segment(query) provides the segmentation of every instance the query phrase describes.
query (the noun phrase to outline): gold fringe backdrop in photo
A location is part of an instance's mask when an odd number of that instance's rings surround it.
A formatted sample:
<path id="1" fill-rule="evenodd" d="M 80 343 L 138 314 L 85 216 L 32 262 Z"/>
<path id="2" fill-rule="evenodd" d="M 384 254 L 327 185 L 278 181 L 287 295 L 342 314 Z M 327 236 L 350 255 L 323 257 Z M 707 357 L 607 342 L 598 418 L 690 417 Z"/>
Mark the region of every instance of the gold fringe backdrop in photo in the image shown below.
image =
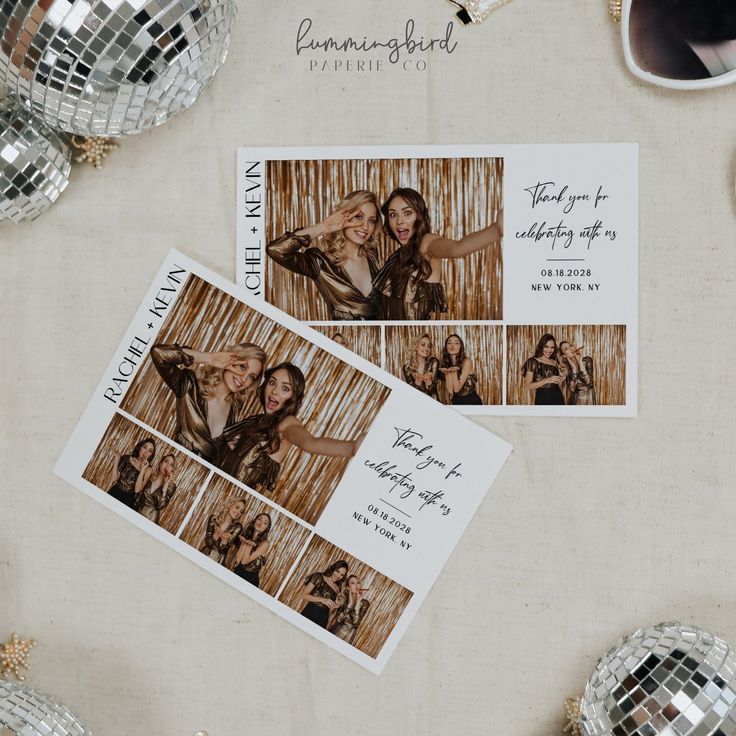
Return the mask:
<path id="1" fill-rule="evenodd" d="M 439 159 L 393 159 L 306 161 L 269 161 L 267 165 L 267 182 L 266 237 L 269 241 L 279 237 L 286 231 L 314 225 L 330 214 L 338 202 L 351 191 L 365 189 L 375 193 L 380 204 L 398 186 L 416 189 L 425 199 L 431 216 L 431 232 L 452 239 L 458 239 L 491 225 L 496 219 L 502 205 L 503 175 L 503 158 L 473 158 Z M 465 258 L 443 260 L 441 280 L 445 288 L 450 311 L 438 318 L 445 320 L 502 320 L 502 264 L 501 243 L 495 243 L 488 248 Z M 266 300 L 303 321 L 324 321 L 329 319 L 327 308 L 310 280 L 284 269 L 267 257 L 266 272 Z M 378 232 L 380 265 L 398 248 L 395 241 Z"/>
<path id="2" fill-rule="evenodd" d="M 625 405 L 626 337 L 626 325 L 543 325 L 525 326 L 508 325 L 507 333 L 507 405 L 528 405 L 534 403 L 534 394 L 523 389 L 523 365 L 528 358 L 533 357 L 538 342 L 545 333 L 553 334 L 558 344 L 564 340 L 583 347 L 583 355 L 592 357 L 593 364 L 593 377 L 597 403 L 601 405 Z"/>
<path id="3" fill-rule="evenodd" d="M 374 658 L 378 655 L 410 600 L 413 594 L 397 583 L 319 536 L 313 536 L 307 550 L 290 577 L 280 597 L 283 603 L 300 613 L 306 604 L 299 597 L 304 586 L 306 578 L 314 572 L 323 572 L 333 563 L 344 559 L 348 564 L 348 575 L 355 574 L 361 581 L 361 586 L 370 590 L 365 594 L 370 603 L 369 610 L 360 625 L 353 646 Z"/>
<path id="4" fill-rule="evenodd" d="M 269 366 L 290 360 L 304 372 L 306 379 L 305 398 L 298 416 L 313 435 L 350 440 L 369 430 L 376 415 L 388 396 L 389 389 L 198 277 L 191 276 L 160 331 L 158 341 L 167 344 L 175 342 L 205 352 L 222 350 L 229 344 L 252 341 L 265 349 Z M 282 464 L 277 486 L 271 497 L 277 503 L 311 524 L 316 522 L 335 489 L 349 461 L 345 458 L 321 457 L 293 448 Z M 175 398 L 147 356 L 122 403 L 123 409 L 168 437 L 173 437 L 175 426 Z M 242 409 L 240 418 L 263 412 L 254 390 L 251 398 Z"/>
<path id="5" fill-rule="evenodd" d="M 313 329 L 332 339 L 336 333 L 342 334 L 346 342 L 346 346 L 361 357 L 380 367 L 381 363 L 381 328 L 377 325 L 348 325 L 338 323 L 331 325 L 312 325 Z"/>
<path id="6" fill-rule="evenodd" d="M 156 447 L 155 455 L 151 463 L 154 468 L 163 456 L 170 453 L 174 454 L 177 465 L 175 480 L 176 491 L 169 504 L 161 513 L 158 525 L 174 535 L 183 521 L 196 496 L 208 476 L 209 470 L 174 446 L 163 442 L 144 429 L 119 414 L 115 414 L 84 472 L 82 477 L 105 492 L 109 492 L 111 485 L 109 480 L 113 463 L 113 453 L 129 454 L 137 443 L 149 437 L 154 440 Z"/>
<path id="7" fill-rule="evenodd" d="M 182 533 L 181 540 L 198 550 L 204 543 L 207 524 L 210 516 L 219 513 L 224 506 L 240 498 L 246 503 L 246 510 L 241 520 L 244 528 L 259 514 L 266 513 L 271 516 L 272 523 L 268 538 L 270 545 L 265 564 L 260 572 L 259 587 L 270 595 L 275 595 L 291 567 L 303 549 L 310 534 L 309 530 L 242 489 L 218 475 L 213 478 Z M 227 564 L 231 570 L 234 565 L 234 554 L 228 554 Z"/>
<path id="8" fill-rule="evenodd" d="M 442 352 L 446 338 L 451 334 L 458 334 L 464 342 L 466 353 L 473 363 L 473 370 L 479 380 L 476 390 L 484 405 L 502 404 L 502 325 L 468 325 L 428 324 L 414 325 L 386 325 L 386 359 L 385 370 L 404 381 L 403 365 L 409 362 L 413 343 L 424 333 L 429 334 L 432 344 L 432 356 L 441 361 Z M 438 383 L 440 400 L 444 403 L 449 403 L 449 398 L 444 388 L 444 381 Z"/>

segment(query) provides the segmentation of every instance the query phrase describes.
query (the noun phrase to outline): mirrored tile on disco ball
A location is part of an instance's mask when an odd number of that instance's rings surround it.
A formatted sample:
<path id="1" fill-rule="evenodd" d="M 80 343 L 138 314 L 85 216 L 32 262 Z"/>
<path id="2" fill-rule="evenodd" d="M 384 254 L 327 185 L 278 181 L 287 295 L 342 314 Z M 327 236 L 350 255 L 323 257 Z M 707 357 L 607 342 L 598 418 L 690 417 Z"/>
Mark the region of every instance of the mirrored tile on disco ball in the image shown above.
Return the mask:
<path id="1" fill-rule="evenodd" d="M 71 151 L 63 139 L 40 119 L 35 117 L 17 101 L 7 98 L 0 102 L 0 220 L 9 220 L 16 222 L 33 220 L 54 203 L 68 185 L 71 168 Z"/>
<path id="2" fill-rule="evenodd" d="M 736 656 L 725 641 L 697 628 L 674 623 L 666 623 L 636 632 L 615 647 L 601 659 L 587 685 L 581 706 L 583 733 L 589 736 L 736 736 Z"/>
<path id="3" fill-rule="evenodd" d="M 55 699 L 24 684 L 0 680 L 0 736 L 93 736 L 67 707 Z"/>
<path id="4" fill-rule="evenodd" d="M 225 60 L 237 7 L 233 0 L 19 0 L 0 0 L 0 80 L 12 93 L 28 103 L 49 125 L 71 133 L 88 136 L 117 136 L 134 133 L 159 124 L 192 105 Z"/>

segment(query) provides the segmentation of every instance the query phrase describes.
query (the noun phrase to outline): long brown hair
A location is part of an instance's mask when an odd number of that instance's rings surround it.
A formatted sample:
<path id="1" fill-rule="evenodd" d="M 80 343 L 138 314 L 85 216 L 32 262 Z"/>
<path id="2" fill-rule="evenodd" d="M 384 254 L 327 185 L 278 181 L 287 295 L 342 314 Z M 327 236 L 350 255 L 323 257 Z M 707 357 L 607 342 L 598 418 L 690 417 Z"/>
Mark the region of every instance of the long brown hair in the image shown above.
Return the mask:
<path id="1" fill-rule="evenodd" d="M 260 544 L 262 542 L 267 540 L 272 524 L 272 520 L 270 514 L 263 512 L 256 515 L 248 524 L 245 528 L 243 535 L 246 539 Z M 258 536 L 255 530 L 255 526 L 256 520 L 261 516 L 265 516 L 268 520 L 268 528 Z"/>
<path id="2" fill-rule="evenodd" d="M 138 459 L 140 454 L 140 451 L 145 444 L 149 444 L 153 447 L 153 451 L 148 464 L 152 466 L 156 451 L 156 445 L 155 441 L 151 437 L 147 437 L 136 444 L 133 448 L 130 453 L 130 457 Z"/>
<path id="3" fill-rule="evenodd" d="M 557 341 L 553 335 L 549 333 L 545 333 L 540 339 L 537 344 L 535 351 L 534 357 L 537 358 L 543 356 L 543 351 L 545 347 L 547 342 L 551 341 L 555 344 L 554 350 L 550 358 L 553 360 L 557 357 L 558 347 Z"/>
<path id="4" fill-rule="evenodd" d="M 253 423 L 252 430 L 255 436 L 260 436 L 266 452 L 270 454 L 278 451 L 281 443 L 279 435 L 278 426 L 283 419 L 289 416 L 296 416 L 303 402 L 306 384 L 306 380 L 302 371 L 292 363 L 282 362 L 266 371 L 258 391 L 258 398 L 264 410 L 263 414 L 257 416 Z M 273 374 L 281 369 L 287 371 L 293 391 L 291 396 L 278 411 L 270 415 L 265 412 L 266 402 L 265 397 L 266 387 Z"/>
<path id="5" fill-rule="evenodd" d="M 446 337 L 441 357 L 441 367 L 448 368 L 455 366 L 459 366 L 462 370 L 466 356 L 464 342 L 458 334 L 454 333 Z M 453 356 L 451 356 L 447 350 L 447 342 L 453 337 L 458 339 L 460 343 L 460 350 L 458 354 L 456 363 L 453 362 Z"/>
<path id="6" fill-rule="evenodd" d="M 396 187 L 380 208 L 383 215 L 383 232 L 394 241 L 399 242 L 389 223 L 389 208 L 392 201 L 398 197 L 402 197 L 416 213 L 416 219 L 414 225 L 414 233 L 408 242 L 398 249 L 400 269 L 405 273 L 415 274 L 413 278 L 414 285 L 418 285 L 428 279 L 431 273 L 431 261 L 421 254 L 419 249 L 424 236 L 429 233 L 431 228 L 429 211 L 422 195 L 414 189 L 403 187 Z"/>

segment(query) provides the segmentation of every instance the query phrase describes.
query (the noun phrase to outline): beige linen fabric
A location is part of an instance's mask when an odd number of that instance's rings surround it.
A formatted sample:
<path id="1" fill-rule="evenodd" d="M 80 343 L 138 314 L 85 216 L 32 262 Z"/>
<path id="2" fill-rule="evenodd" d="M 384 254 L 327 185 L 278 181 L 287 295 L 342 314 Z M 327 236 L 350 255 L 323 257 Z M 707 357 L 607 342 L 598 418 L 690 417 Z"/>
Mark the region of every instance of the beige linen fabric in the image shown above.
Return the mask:
<path id="1" fill-rule="evenodd" d="M 736 643 L 734 569 L 736 344 L 731 333 L 736 301 L 735 210 L 736 86 L 697 94 L 644 87 L 624 71 L 617 28 L 608 21 L 605 0 L 565 3 L 515 0 L 477 27 L 454 30 L 459 46 L 451 56 L 432 54 L 427 72 L 308 73 L 306 59 L 293 53 L 297 24 L 309 14 L 319 35 L 387 36 L 400 33 L 408 16 L 416 19 L 418 33 L 441 35 L 454 7 L 443 1 L 340 3 L 311 0 L 305 3 L 242 3 L 228 64 L 194 108 L 168 125 L 124 142 L 100 172 L 79 167 L 58 204 L 31 226 L 0 225 L 1 344 L 0 635 L 14 631 L 37 639 L 30 682 L 72 706 L 100 736 L 188 736 L 201 728 L 216 736 L 238 733 L 274 734 L 485 733 L 524 736 L 554 733 L 563 723 L 563 697 L 580 691 L 597 658 L 624 632 L 672 617 L 702 625 Z M 55 477 L 50 472 L 164 255 L 173 245 L 229 278 L 235 273 L 235 150 L 238 145 L 376 144 L 640 141 L 641 201 L 639 419 L 631 420 L 493 418 L 480 422 L 514 444 L 514 452 L 383 674 L 377 678 L 273 615 Z"/>

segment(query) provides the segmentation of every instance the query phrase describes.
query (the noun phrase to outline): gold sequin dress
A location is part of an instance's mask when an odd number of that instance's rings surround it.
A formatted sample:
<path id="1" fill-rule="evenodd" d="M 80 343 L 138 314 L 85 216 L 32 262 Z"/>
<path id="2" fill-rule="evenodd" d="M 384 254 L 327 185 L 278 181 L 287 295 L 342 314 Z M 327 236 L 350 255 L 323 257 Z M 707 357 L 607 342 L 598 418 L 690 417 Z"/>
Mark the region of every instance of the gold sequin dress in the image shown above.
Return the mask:
<path id="1" fill-rule="evenodd" d="M 176 398 L 176 427 L 174 437 L 176 442 L 209 462 L 214 462 L 222 437 L 212 438 L 207 420 L 206 401 L 202 394 L 196 375 L 190 367 L 194 361 L 193 357 L 184 352 L 179 345 L 156 344 L 151 349 L 151 356 L 158 373 L 174 394 Z M 236 416 L 235 407 L 231 406 L 225 427 L 234 423 Z"/>
<path id="2" fill-rule="evenodd" d="M 352 644 L 356 637 L 358 628 L 365 616 L 370 605 L 370 601 L 363 599 L 357 606 L 349 607 L 349 598 L 346 597 L 345 602 L 334 611 L 332 619 L 329 625 L 329 631 L 348 643 Z"/>
<path id="3" fill-rule="evenodd" d="M 576 371 L 570 368 L 566 377 L 566 383 L 568 394 L 568 405 L 596 405 L 596 399 L 593 378 L 593 363 L 592 358 L 588 356 L 584 356 L 582 360 L 585 371 Z"/>
<path id="4" fill-rule="evenodd" d="M 355 285 L 345 269 L 334 263 L 318 247 L 310 247 L 312 237 L 288 232 L 281 237 L 267 244 L 267 254 L 282 267 L 313 280 L 320 294 L 327 304 L 331 320 L 372 320 L 378 318 L 378 308 L 373 295 L 365 296 Z M 378 265 L 374 256 L 368 254 L 367 259 L 372 280 L 378 272 Z"/>

